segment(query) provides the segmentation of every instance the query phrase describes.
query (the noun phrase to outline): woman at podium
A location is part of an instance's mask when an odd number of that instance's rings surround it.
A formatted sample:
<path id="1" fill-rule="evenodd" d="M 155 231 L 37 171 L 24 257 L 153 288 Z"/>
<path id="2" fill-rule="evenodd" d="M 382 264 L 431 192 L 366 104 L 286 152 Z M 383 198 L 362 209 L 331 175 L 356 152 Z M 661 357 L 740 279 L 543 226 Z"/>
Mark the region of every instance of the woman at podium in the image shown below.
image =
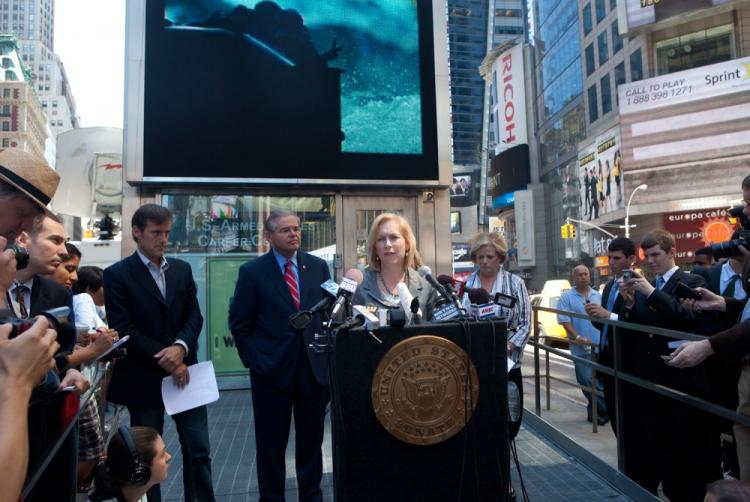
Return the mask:
<path id="1" fill-rule="evenodd" d="M 358 287 L 352 300 L 354 305 L 363 305 L 380 309 L 397 309 L 403 306 L 408 312 L 412 304 L 412 298 L 418 300 L 419 313 L 423 320 L 431 320 L 437 295 L 436 291 L 418 274 L 417 269 L 423 264 L 416 246 L 416 239 L 408 221 L 398 214 L 390 213 L 383 213 L 376 218 L 371 227 L 367 243 L 368 257 L 368 267 L 365 271 L 363 281 Z"/>
<path id="2" fill-rule="evenodd" d="M 498 233 L 482 232 L 470 238 L 470 258 L 479 268 L 467 278 L 466 290 L 473 288 L 483 288 L 493 299 L 498 292 L 513 298 L 515 302 L 512 308 L 496 305 L 497 317 L 507 319 L 508 331 L 507 348 L 508 356 L 513 362 L 513 367 L 508 374 L 508 383 L 515 383 L 517 389 L 509 389 L 509 407 L 511 415 L 510 440 L 514 438 L 520 428 L 523 390 L 521 373 L 520 369 L 523 352 L 531 331 L 531 311 L 529 298 L 524 281 L 518 276 L 505 271 L 502 266 L 507 256 L 507 243 Z M 463 300 L 465 308 L 469 309 L 471 305 L 467 292 Z M 517 394 L 518 402 L 513 404 L 512 400 Z M 514 409 L 518 410 L 514 417 Z"/>

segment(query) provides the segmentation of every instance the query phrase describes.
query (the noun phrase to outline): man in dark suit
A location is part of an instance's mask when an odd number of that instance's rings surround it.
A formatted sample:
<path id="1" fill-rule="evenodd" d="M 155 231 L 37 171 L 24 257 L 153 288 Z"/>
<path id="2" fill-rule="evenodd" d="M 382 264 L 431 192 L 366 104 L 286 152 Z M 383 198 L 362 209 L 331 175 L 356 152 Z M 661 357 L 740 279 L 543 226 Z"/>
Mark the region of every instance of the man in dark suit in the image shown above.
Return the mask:
<path id="1" fill-rule="evenodd" d="M 613 320 L 618 320 L 623 304 L 623 298 L 619 293 L 622 271 L 632 269 L 636 261 L 635 250 L 635 243 L 629 238 L 619 237 L 610 241 L 608 248 L 608 263 L 612 278 L 606 283 L 602 297 L 602 304 L 589 303 L 584 307 L 589 316 Z M 593 323 L 601 332 L 599 351 L 599 362 L 610 367 L 614 367 L 614 339 L 612 327 L 604 324 Z M 615 381 L 610 375 L 602 375 L 606 405 L 613 430 L 617 434 L 615 391 Z M 626 349 L 633 336 L 627 336 L 620 330 L 621 348 Z M 632 357 L 622 355 L 620 369 L 627 372 Z M 629 409 L 632 405 L 632 401 L 628 401 L 628 405 L 624 407 Z"/>
<path id="2" fill-rule="evenodd" d="M 692 407 L 653 392 L 643 391 L 640 409 L 650 417 L 650 424 L 626 440 L 637 440 L 641 454 L 628 475 L 655 495 L 661 481 L 665 495 L 671 500 L 690 501 L 702 501 L 707 483 L 722 477 L 720 466 L 719 440 L 714 421 L 710 416 Z M 678 284 L 682 283 L 692 288 L 706 286 L 702 277 L 680 271 L 674 260 L 676 252 L 674 236 L 663 230 L 655 230 L 646 235 L 640 242 L 650 269 L 656 278 L 654 284 L 639 276 L 622 284 L 620 290 L 625 306 L 620 318 L 628 322 L 684 331 L 696 331 L 701 321 L 695 313 L 685 308 L 675 294 Z M 702 365 L 695 368 L 679 370 L 666 365 L 662 357 L 668 355 L 683 342 L 662 336 L 640 333 L 636 342 L 635 372 L 637 376 L 658 384 L 705 399 L 710 395 L 705 369 Z"/>
<path id="3" fill-rule="evenodd" d="M 229 314 L 229 324 L 242 362 L 250 370 L 257 451 L 257 472 L 261 502 L 283 501 L 285 490 L 285 453 L 293 412 L 295 425 L 295 451 L 299 499 L 303 502 L 321 502 L 322 456 L 325 410 L 329 397 L 326 355 L 316 353 L 308 348 L 313 341 L 315 332 L 322 333 L 321 321 L 317 316 L 305 330 L 296 330 L 289 326 L 288 317 L 295 312 L 310 308 L 322 298 L 321 284 L 330 278 L 325 261 L 299 250 L 301 239 L 300 219 L 289 211 L 271 212 L 265 224 L 265 236 L 271 246 L 271 251 L 241 267 Z"/>
<path id="4" fill-rule="evenodd" d="M 115 365 L 107 396 L 114 403 L 127 405 L 131 420 L 131 426 L 149 426 L 163 434 L 164 406 L 161 395 L 162 379 L 170 374 L 178 388 L 184 387 L 189 381 L 188 366 L 197 362 L 197 343 L 203 321 L 196 295 L 196 287 L 189 264 L 177 259 L 165 258 L 172 221 L 171 213 L 165 208 L 154 204 L 147 204 L 137 210 L 132 217 L 132 232 L 137 244 L 136 252 L 105 270 L 104 277 L 106 310 L 110 327 L 117 330 L 121 337 L 130 336 L 127 346 L 127 356 Z M 184 497 L 186 501 L 209 502 L 214 500 L 206 406 L 201 406 L 172 416 L 177 428 L 183 456 Z M 147 493 L 150 502 L 162 500 L 158 484 Z"/>
<path id="5" fill-rule="evenodd" d="M 67 307 L 71 309 L 70 322 L 74 325 L 71 291 L 39 275 L 53 273 L 66 254 L 65 242 L 67 238 L 64 227 L 58 220 L 46 216 L 37 219 L 32 228 L 19 236 L 18 243 L 28 249 L 29 259 L 27 267 L 16 272 L 15 280 L 7 295 L 7 301 L 17 317 L 32 317 L 52 308 Z M 45 384 L 32 394 L 32 405 L 29 411 L 29 475 L 48 453 L 48 449 L 58 438 L 63 429 L 61 417 L 64 402 L 67 397 L 65 393 L 52 394 L 59 388 L 73 386 L 80 395 L 89 388 L 90 383 L 77 369 L 69 368 L 59 375 L 50 373 Z M 57 500 L 73 500 L 76 490 L 77 435 L 74 430 L 67 438 L 35 485 L 28 500 L 36 501 Z M 61 352 L 71 352 L 75 343 L 74 330 L 66 334 L 61 332 L 58 338 Z"/>

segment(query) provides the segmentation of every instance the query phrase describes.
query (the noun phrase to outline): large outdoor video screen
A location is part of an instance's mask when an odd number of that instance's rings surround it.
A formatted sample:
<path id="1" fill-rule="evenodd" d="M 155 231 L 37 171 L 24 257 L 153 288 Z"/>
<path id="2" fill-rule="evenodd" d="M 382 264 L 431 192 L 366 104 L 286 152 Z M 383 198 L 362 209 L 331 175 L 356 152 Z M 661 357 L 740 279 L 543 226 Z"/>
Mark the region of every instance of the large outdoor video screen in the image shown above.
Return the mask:
<path id="1" fill-rule="evenodd" d="M 299 178 L 341 180 L 438 180 L 432 16 L 430 0 L 274 0 L 151 0 L 147 1 L 144 112 L 144 178 L 232 179 L 271 182 Z"/>

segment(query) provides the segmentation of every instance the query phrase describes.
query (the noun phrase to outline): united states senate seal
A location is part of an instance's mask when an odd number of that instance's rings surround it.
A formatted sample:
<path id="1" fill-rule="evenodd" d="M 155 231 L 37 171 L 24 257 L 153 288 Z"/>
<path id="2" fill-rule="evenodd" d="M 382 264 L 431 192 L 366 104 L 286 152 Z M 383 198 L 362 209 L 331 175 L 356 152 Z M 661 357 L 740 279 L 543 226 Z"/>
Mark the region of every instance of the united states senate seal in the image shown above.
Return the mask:
<path id="1" fill-rule="evenodd" d="M 371 386 L 372 403 L 378 420 L 390 434 L 405 442 L 417 445 L 427 445 L 441 442 L 457 434 L 471 418 L 475 410 L 479 393 L 479 383 L 476 369 L 464 350 L 450 340 L 430 335 L 421 335 L 404 340 L 390 349 L 380 362 L 375 372 Z"/>

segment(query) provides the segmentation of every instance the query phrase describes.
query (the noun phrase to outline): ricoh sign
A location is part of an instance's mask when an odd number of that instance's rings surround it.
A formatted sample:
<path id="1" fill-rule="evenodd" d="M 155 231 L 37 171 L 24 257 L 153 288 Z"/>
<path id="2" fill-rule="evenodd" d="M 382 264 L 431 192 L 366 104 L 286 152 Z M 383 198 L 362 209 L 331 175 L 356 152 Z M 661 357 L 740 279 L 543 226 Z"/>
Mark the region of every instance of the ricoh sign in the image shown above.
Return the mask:
<path id="1" fill-rule="evenodd" d="M 524 67 L 523 58 L 523 46 L 518 44 L 498 56 L 492 66 L 492 81 L 494 126 L 498 152 L 513 146 L 527 143 L 527 131 L 525 107 Z"/>

